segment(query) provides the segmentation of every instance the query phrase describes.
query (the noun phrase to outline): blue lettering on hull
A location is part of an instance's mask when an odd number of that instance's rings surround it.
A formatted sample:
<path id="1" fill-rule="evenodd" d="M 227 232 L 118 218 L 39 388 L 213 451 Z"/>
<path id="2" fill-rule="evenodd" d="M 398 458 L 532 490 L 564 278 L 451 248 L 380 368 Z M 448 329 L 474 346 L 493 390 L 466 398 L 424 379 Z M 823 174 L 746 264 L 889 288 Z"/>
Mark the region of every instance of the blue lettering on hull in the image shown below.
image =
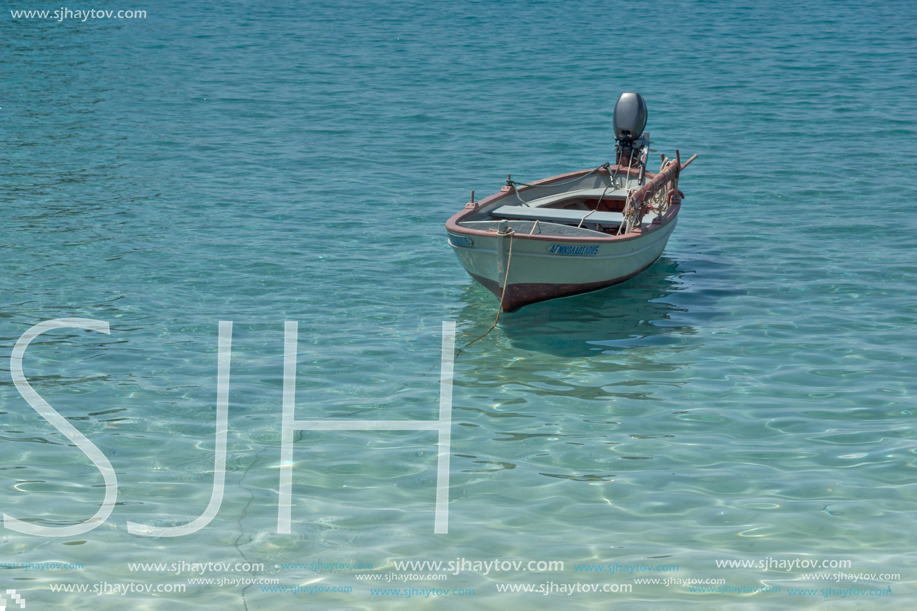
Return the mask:
<path id="1" fill-rule="evenodd" d="M 470 247 L 474 245 L 472 239 L 466 236 L 449 233 L 448 235 L 450 244 L 454 246 L 465 247 Z"/>
<path id="2" fill-rule="evenodd" d="M 592 256 L 597 254 L 599 249 L 599 245 L 588 245 L 580 246 L 560 244 L 553 244 L 548 251 L 551 254 L 570 256 Z"/>

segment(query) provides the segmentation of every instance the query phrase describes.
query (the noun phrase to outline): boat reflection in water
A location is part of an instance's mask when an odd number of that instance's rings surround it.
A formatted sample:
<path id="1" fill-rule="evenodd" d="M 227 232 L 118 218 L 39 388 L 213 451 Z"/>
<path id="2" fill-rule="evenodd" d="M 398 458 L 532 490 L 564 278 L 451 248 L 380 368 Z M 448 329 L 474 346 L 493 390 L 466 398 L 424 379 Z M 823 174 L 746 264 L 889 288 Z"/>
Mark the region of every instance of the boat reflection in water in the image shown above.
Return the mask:
<path id="1" fill-rule="evenodd" d="M 674 259 L 664 256 L 645 272 L 627 282 L 599 291 L 530 305 L 514 313 L 501 316 L 498 329 L 516 351 L 528 351 L 568 357 L 608 354 L 640 346 L 664 346 L 678 343 L 681 336 L 694 333 L 694 328 L 679 321 L 675 314 L 687 311 L 682 307 L 667 302 L 666 298 L 680 290 L 681 277 L 685 272 Z M 487 330 L 480 321 L 489 320 L 494 310 L 493 299 L 487 291 L 475 283 L 470 283 L 470 289 L 462 296 L 466 306 L 459 315 L 460 336 L 456 339 L 458 347 Z"/>

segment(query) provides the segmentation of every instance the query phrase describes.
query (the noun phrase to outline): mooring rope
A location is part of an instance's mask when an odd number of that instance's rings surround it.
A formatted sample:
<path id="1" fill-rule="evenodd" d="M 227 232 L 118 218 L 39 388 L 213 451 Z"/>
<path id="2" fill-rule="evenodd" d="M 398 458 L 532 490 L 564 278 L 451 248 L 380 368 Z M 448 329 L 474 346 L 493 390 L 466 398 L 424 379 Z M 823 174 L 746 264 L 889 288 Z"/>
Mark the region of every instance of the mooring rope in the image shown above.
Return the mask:
<path id="1" fill-rule="evenodd" d="M 635 191 L 629 191 L 626 197 L 622 222 L 618 229 L 616 235 L 622 235 L 630 232 L 632 228 L 631 222 L 631 218 L 633 214 L 633 209 L 632 196 Z"/>
<path id="2" fill-rule="evenodd" d="M 505 233 L 498 234 L 502 240 L 507 234 L 510 239 L 506 270 L 504 277 L 501 297 L 497 315 L 493 323 L 487 331 L 477 338 L 467 343 L 455 353 L 455 359 L 468 347 L 487 336 L 497 325 L 503 310 L 503 306 L 506 294 L 506 290 L 508 282 L 508 277 L 510 269 L 514 236 L 514 229 L 508 228 Z"/>

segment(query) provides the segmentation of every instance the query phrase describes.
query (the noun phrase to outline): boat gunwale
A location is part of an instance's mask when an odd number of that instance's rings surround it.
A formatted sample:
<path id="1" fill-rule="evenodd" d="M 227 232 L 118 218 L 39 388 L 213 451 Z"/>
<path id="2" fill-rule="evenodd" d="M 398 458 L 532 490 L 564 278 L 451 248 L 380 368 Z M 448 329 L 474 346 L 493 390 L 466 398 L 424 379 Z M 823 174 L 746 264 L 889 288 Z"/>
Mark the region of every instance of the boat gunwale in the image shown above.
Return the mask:
<path id="1" fill-rule="evenodd" d="M 521 234 L 514 234 L 514 238 L 541 241 L 583 243 L 604 243 L 621 242 L 643 238 L 671 222 L 678 214 L 681 205 L 675 204 L 670 206 L 666 213 L 660 217 L 660 223 L 651 223 L 645 229 L 621 235 L 591 236 L 582 237 Z M 458 223 L 465 217 L 478 212 L 496 202 L 513 194 L 513 189 L 500 191 L 479 201 L 476 207 L 463 209 L 447 220 L 445 226 L 447 230 L 457 234 L 462 234 L 494 238 L 498 235 L 492 232 L 462 227 Z M 542 179 L 529 184 L 536 186 L 549 186 L 553 182 L 587 175 L 595 170 L 595 168 L 570 172 Z M 610 174 L 613 170 L 619 173 L 624 172 L 631 176 L 639 175 L 639 169 L 619 166 L 612 166 L 606 171 Z M 648 181 L 654 179 L 657 174 L 646 170 L 645 174 Z M 522 193 L 533 187 L 526 187 L 517 191 Z"/>
<path id="2" fill-rule="evenodd" d="M 661 240 L 668 241 L 674 228 L 666 234 L 661 234 L 656 228 L 651 232 L 643 233 L 640 237 L 647 237 L 646 244 L 635 245 L 633 249 L 627 251 L 598 254 L 581 257 L 568 257 L 566 258 L 593 261 L 619 259 L 626 259 L 652 248 Z M 567 255 L 560 255 L 540 250 L 514 250 L 514 258 L 548 258 L 555 259 L 560 256 L 565 257 Z M 477 254 L 490 255 L 498 254 L 497 248 L 493 248 L 474 246 L 459 246 L 449 243 L 454 249 Z M 561 235 L 549 241 L 556 243 L 564 242 Z M 529 237 L 525 234 L 514 234 L 514 238 Z M 490 237 L 498 237 L 497 233 L 487 232 Z M 660 228 L 668 227 L 671 223 L 656 227 Z M 590 241 L 598 241 L 598 237 Z M 651 236 L 654 240 L 648 240 Z"/>

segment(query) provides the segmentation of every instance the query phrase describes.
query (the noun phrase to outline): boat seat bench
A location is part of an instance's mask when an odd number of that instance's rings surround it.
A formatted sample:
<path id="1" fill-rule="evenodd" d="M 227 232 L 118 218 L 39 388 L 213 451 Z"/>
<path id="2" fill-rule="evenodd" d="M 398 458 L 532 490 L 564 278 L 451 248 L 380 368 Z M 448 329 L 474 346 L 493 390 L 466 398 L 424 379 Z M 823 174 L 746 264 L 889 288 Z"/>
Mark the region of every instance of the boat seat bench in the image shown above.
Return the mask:
<path id="1" fill-rule="evenodd" d="M 596 199 L 600 198 L 607 201 L 616 200 L 624 200 L 627 196 L 627 190 L 623 188 L 613 189 L 609 187 L 599 187 L 599 188 L 575 190 L 576 191 L 567 191 L 543 197 L 532 199 L 526 202 L 530 207 L 543 207 L 560 202 L 569 200 L 571 201 L 587 199 Z M 523 190 L 522 193 L 527 194 L 529 190 Z"/>
<path id="2" fill-rule="evenodd" d="M 503 206 L 491 211 L 491 215 L 496 218 L 516 219 L 570 222 L 598 223 L 603 224 L 621 224 L 624 219 L 623 214 L 618 212 L 607 212 L 580 210 L 544 208 L 537 208 L 518 206 Z"/>

